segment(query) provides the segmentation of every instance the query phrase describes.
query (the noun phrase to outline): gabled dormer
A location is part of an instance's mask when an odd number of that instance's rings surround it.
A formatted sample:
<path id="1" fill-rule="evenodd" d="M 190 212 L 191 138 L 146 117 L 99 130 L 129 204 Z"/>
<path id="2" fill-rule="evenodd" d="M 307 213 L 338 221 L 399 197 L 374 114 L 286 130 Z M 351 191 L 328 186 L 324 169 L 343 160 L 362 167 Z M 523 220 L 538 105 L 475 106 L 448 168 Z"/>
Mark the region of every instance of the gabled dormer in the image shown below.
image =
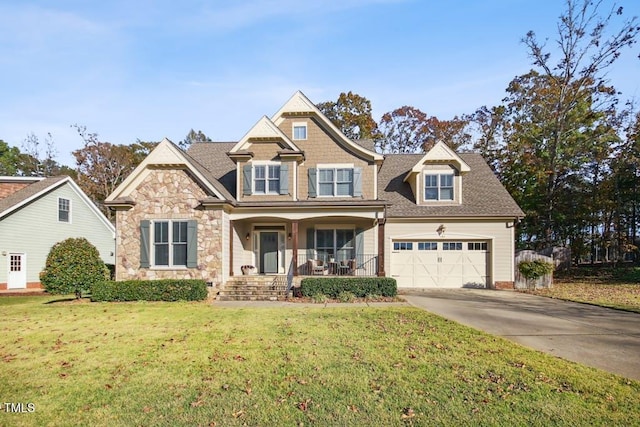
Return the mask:
<path id="1" fill-rule="evenodd" d="M 299 164 L 297 170 L 297 190 L 299 199 L 323 203 L 331 203 L 338 200 L 377 200 L 377 170 L 383 160 L 383 156 L 356 143 L 348 138 L 301 92 L 297 91 L 270 119 L 305 154 L 304 162 Z"/>
<path id="2" fill-rule="evenodd" d="M 246 201 L 267 199 L 280 200 L 295 200 L 296 194 L 294 183 L 296 165 L 304 160 L 304 154 L 268 117 L 263 116 L 227 154 L 236 163 L 237 193 L 236 198 L 240 201 Z"/>
<path id="3" fill-rule="evenodd" d="M 454 151 L 440 140 L 415 164 L 403 180 L 410 185 L 417 205 L 449 205 L 462 204 L 462 175 L 470 171 L 469 165 L 457 155 Z"/>

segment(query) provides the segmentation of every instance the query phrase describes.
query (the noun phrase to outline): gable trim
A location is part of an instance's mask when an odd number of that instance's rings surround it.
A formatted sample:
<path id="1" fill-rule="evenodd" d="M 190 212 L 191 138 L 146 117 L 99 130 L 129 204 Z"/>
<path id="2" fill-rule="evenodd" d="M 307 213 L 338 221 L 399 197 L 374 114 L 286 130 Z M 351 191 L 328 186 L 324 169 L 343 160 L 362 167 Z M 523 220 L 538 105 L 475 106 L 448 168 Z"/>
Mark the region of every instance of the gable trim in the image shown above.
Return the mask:
<path id="1" fill-rule="evenodd" d="M 442 141 L 438 141 L 412 168 L 404 178 L 405 182 L 409 180 L 412 174 L 421 173 L 424 165 L 430 163 L 455 163 L 458 167 L 460 174 L 465 173 L 471 170 L 468 164 L 454 151 L 443 142 Z M 436 156 L 437 151 L 445 151 L 445 156 L 441 157 Z"/>
<path id="2" fill-rule="evenodd" d="M 254 139 L 259 138 L 263 140 L 282 140 L 287 147 L 295 152 L 299 152 L 301 151 L 267 116 L 263 116 L 238 142 L 228 153 L 232 154 L 247 148 L 253 138 Z"/>
<path id="3" fill-rule="evenodd" d="M 285 120 L 284 115 L 288 113 L 301 113 L 313 115 L 319 119 L 322 123 L 337 139 L 341 141 L 354 152 L 362 155 L 374 161 L 382 161 L 384 157 L 381 154 L 370 151 L 349 139 L 299 90 L 271 117 L 274 124 L 279 125 Z"/>
<path id="4" fill-rule="evenodd" d="M 192 163 L 183 153 L 179 148 L 165 137 L 154 149 L 104 201 L 108 203 L 128 196 L 132 186 L 142 178 L 145 171 L 152 169 L 154 165 L 167 166 L 173 168 L 183 168 L 189 171 L 193 177 L 209 191 L 222 201 L 227 200 L 213 183 L 208 180 Z M 161 155 L 172 157 L 170 163 L 166 158 L 162 160 Z"/>

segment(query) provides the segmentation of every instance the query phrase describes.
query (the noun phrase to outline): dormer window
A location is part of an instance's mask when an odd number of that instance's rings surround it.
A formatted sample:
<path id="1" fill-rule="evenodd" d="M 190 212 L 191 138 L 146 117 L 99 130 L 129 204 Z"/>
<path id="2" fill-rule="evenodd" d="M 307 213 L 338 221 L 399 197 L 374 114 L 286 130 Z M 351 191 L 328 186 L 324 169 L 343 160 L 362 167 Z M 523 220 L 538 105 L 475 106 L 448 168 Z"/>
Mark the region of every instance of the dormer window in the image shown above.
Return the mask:
<path id="1" fill-rule="evenodd" d="M 293 123 L 293 140 L 306 140 L 307 138 L 307 124 L 301 122 L 299 123 L 295 122 L 297 123 Z"/>
<path id="2" fill-rule="evenodd" d="M 280 164 L 270 164 L 268 165 L 254 165 L 254 194 L 280 194 Z"/>
<path id="3" fill-rule="evenodd" d="M 454 177 L 453 173 L 425 173 L 425 201 L 450 201 L 454 200 Z"/>

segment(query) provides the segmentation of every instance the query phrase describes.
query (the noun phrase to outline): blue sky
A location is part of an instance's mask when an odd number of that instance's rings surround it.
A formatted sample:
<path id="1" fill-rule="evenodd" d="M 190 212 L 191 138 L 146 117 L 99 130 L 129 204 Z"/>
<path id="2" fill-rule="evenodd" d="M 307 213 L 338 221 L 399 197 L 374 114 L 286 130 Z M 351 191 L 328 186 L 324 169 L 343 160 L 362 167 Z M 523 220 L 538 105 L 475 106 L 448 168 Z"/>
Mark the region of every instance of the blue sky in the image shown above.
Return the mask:
<path id="1" fill-rule="evenodd" d="M 71 125 L 77 123 L 98 134 L 103 141 L 126 145 L 138 139 L 156 141 L 166 137 L 178 143 L 192 127 L 219 141 L 238 141 L 262 115 L 272 116 L 298 88 L 316 103 L 336 99 L 340 92 L 353 91 L 371 100 L 375 118 L 404 104 L 416 107 L 443 120 L 501 102 L 510 79 L 531 69 L 522 37 L 532 29 L 542 38 L 555 39 L 557 19 L 566 5 L 563 0 L 336 0 L 317 1 L 271 0 L 172 1 L 168 0 L 52 1 L 0 0 L 0 138 L 19 148 L 30 132 L 43 141 L 49 131 L 53 135 L 60 163 L 74 166 L 71 151 L 82 147 L 82 141 Z M 625 51 L 608 76 L 625 98 L 640 98 L 640 47 Z M 640 1 L 620 0 L 625 9 L 624 17 L 640 16 Z M 612 7 L 614 0 L 603 0 L 603 12 Z"/>

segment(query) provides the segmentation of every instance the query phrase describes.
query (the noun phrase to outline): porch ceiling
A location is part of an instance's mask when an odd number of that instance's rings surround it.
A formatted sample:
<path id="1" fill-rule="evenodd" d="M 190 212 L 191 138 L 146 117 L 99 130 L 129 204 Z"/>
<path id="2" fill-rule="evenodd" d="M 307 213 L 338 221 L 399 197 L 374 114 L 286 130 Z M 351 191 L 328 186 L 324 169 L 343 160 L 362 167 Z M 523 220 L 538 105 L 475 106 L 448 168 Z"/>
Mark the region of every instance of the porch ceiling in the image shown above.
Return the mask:
<path id="1" fill-rule="evenodd" d="M 326 207 L 318 206 L 312 207 L 296 208 L 292 207 L 286 208 L 279 208 L 273 207 L 269 209 L 263 207 L 261 208 L 254 207 L 236 208 L 230 215 L 230 220 L 239 220 L 261 218 L 278 218 L 288 220 L 300 220 L 324 217 L 345 217 L 369 219 L 379 219 L 384 217 L 384 205 L 372 206 L 356 206 L 339 207 L 338 206 Z"/>

